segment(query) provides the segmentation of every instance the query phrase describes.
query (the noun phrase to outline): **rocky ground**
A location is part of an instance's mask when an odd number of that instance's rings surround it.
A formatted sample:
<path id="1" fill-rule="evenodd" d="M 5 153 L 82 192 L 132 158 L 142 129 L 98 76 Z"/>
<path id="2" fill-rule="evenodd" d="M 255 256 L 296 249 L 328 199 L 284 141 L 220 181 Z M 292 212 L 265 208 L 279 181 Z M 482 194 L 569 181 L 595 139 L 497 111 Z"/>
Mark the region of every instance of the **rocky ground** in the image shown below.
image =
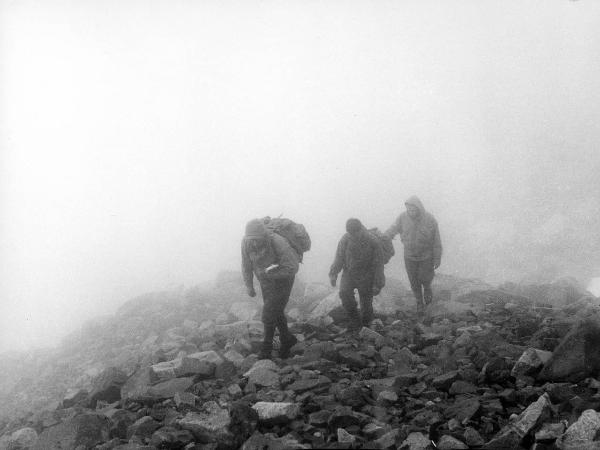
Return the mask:
<path id="1" fill-rule="evenodd" d="M 572 279 L 544 285 L 508 284 L 498 287 L 442 275 L 435 277 L 436 302 L 428 307 L 425 318 L 415 317 L 412 296 L 401 283 L 392 279 L 375 302 L 377 318 L 371 327 L 352 334 L 346 331 L 346 318 L 336 293 L 326 285 L 297 283 L 288 309 L 292 330 L 299 340 L 290 359 L 257 360 L 262 330 L 258 300 L 246 298 L 238 273 L 223 273 L 215 283 L 186 291 L 150 294 L 128 302 L 115 315 L 90 323 L 55 350 L 22 355 L 3 355 L 0 372 L 0 449 L 249 449 L 354 448 L 401 449 L 600 449 L 600 340 L 599 299 L 583 291 Z"/>

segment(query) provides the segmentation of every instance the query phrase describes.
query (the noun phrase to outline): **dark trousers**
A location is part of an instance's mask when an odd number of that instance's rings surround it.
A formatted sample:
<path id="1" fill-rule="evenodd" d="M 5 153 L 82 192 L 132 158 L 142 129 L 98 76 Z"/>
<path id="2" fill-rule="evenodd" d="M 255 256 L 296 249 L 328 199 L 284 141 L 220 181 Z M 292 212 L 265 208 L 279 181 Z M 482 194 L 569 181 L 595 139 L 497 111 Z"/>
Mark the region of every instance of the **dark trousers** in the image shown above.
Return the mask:
<path id="1" fill-rule="evenodd" d="M 294 276 L 286 278 L 273 280 L 267 279 L 260 281 L 264 304 L 263 306 L 262 319 L 264 326 L 264 342 L 267 347 L 272 347 L 272 343 L 276 327 L 279 331 L 281 341 L 284 341 L 289 338 L 289 334 L 287 319 L 284 313 L 285 308 L 288 302 L 294 281 Z"/>
<path id="2" fill-rule="evenodd" d="M 417 301 L 417 306 L 431 303 L 433 296 L 431 286 L 432 281 L 434 277 L 434 269 L 433 260 L 429 259 L 421 261 L 416 261 L 408 259 L 405 259 L 405 265 L 411 288 Z"/>
<path id="3" fill-rule="evenodd" d="M 359 277 L 353 276 L 345 270 L 341 278 L 339 294 L 343 306 L 350 316 L 352 322 L 360 322 L 367 327 L 373 319 L 373 276 Z M 360 305 L 360 315 L 357 308 L 357 303 L 354 291 L 356 289 L 358 290 Z"/>

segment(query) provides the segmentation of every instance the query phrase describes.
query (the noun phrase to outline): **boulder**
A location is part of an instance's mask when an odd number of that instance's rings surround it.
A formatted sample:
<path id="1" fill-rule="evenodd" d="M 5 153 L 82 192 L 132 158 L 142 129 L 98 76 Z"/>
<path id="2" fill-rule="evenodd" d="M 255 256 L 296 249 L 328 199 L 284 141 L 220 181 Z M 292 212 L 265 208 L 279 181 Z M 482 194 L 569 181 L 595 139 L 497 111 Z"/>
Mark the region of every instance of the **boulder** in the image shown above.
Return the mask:
<path id="1" fill-rule="evenodd" d="M 220 407 L 215 401 L 208 401 L 203 406 L 203 411 L 199 412 L 189 412 L 181 419 L 177 421 L 178 425 L 185 430 L 189 430 L 200 443 L 216 443 L 226 441 L 233 438 L 229 431 L 229 426 L 231 422 L 228 410 Z"/>
<path id="2" fill-rule="evenodd" d="M 557 447 L 563 450 L 575 450 L 584 448 L 593 441 L 600 430 L 600 413 L 590 409 L 583 412 L 577 421 L 571 425 L 557 442 Z"/>
<path id="3" fill-rule="evenodd" d="M 486 449 L 518 448 L 524 437 L 540 426 L 552 416 L 552 412 L 550 400 L 548 394 L 544 393 L 537 401 L 531 404 L 520 414 L 516 420 L 505 427 L 496 434 L 484 447 Z"/>
<path id="4" fill-rule="evenodd" d="M 516 362 L 511 371 L 511 375 L 516 378 L 523 375 L 528 376 L 535 375 L 550 358 L 553 354 L 550 352 L 533 348 L 528 348 Z"/>
<path id="5" fill-rule="evenodd" d="M 108 418 L 104 415 L 93 413 L 84 413 L 63 422 L 55 426 L 45 429 L 39 436 L 32 448 L 34 450 L 59 449 L 74 449 L 78 447 L 91 448 L 108 440 L 110 424 Z"/>
<path id="6" fill-rule="evenodd" d="M 92 389 L 89 395 L 90 403 L 91 408 L 95 408 L 98 401 L 104 401 L 108 403 L 112 403 L 121 399 L 121 388 L 127 380 L 127 375 L 121 370 L 115 367 L 109 367 L 100 373 L 92 382 Z"/>
<path id="7" fill-rule="evenodd" d="M 243 374 L 244 377 L 248 378 L 248 382 L 257 386 L 270 387 L 278 386 L 280 381 L 280 377 L 278 373 L 279 369 L 277 365 L 272 360 L 259 360 L 254 364 L 250 370 Z"/>
<path id="8" fill-rule="evenodd" d="M 590 376 L 595 376 L 600 370 L 600 347 L 597 342 L 600 342 L 600 323 L 595 319 L 589 319 L 576 323 L 554 351 L 551 357 L 544 365 L 538 376 L 538 380 L 551 381 L 563 381 L 578 382 Z"/>

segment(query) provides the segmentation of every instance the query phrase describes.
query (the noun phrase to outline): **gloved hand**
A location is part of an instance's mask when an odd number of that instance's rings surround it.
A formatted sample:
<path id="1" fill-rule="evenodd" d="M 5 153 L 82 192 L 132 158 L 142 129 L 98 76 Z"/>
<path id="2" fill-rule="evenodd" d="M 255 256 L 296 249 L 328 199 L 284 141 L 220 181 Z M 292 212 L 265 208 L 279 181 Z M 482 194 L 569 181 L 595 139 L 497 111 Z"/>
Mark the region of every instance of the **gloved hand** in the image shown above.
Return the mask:
<path id="1" fill-rule="evenodd" d="M 254 287 L 247 287 L 247 292 L 250 297 L 255 297 L 256 295 L 256 291 L 255 291 Z"/>
<path id="2" fill-rule="evenodd" d="M 329 277 L 330 281 L 332 287 L 335 287 L 336 285 L 337 280 L 337 276 L 330 275 Z"/>
<path id="3" fill-rule="evenodd" d="M 372 288 L 372 292 L 373 296 L 377 296 L 381 291 L 381 288 L 373 286 L 375 287 Z"/>

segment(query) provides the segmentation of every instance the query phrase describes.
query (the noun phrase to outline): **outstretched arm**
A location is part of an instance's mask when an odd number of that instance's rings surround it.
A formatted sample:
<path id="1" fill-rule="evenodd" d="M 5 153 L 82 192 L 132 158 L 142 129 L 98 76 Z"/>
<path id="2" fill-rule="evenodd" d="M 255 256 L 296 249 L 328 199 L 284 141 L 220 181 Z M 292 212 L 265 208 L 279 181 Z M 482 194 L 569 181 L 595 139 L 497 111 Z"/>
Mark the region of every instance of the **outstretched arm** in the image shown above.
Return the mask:
<path id="1" fill-rule="evenodd" d="M 391 239 L 392 239 L 398 234 L 402 232 L 401 222 L 398 217 L 384 234 Z"/>

